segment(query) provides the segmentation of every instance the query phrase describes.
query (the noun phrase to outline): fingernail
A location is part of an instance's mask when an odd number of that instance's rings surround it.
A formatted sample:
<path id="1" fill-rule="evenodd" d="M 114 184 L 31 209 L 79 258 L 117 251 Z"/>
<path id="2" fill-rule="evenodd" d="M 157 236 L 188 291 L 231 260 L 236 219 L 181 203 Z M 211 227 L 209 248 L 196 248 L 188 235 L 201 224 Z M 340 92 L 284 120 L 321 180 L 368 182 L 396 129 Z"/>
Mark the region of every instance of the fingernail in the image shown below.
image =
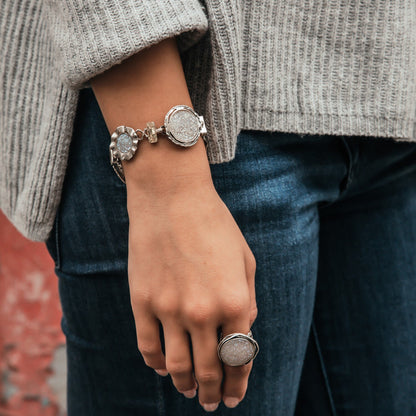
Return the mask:
<path id="1" fill-rule="evenodd" d="M 219 404 L 219 401 L 218 403 L 202 404 L 203 407 L 205 411 L 210 412 L 215 411 L 217 408 Z"/>
<path id="2" fill-rule="evenodd" d="M 239 404 L 240 400 L 238 398 L 230 397 L 225 397 L 223 400 L 225 405 L 230 408 L 234 408 L 235 407 Z"/>
<path id="3" fill-rule="evenodd" d="M 166 376 L 168 375 L 168 371 L 166 370 L 158 369 L 160 370 L 155 370 L 156 373 L 162 376 Z"/>
<path id="4" fill-rule="evenodd" d="M 194 397 L 195 397 L 196 393 L 196 390 L 194 389 L 192 390 L 184 391 L 183 394 L 185 397 L 190 399 Z"/>

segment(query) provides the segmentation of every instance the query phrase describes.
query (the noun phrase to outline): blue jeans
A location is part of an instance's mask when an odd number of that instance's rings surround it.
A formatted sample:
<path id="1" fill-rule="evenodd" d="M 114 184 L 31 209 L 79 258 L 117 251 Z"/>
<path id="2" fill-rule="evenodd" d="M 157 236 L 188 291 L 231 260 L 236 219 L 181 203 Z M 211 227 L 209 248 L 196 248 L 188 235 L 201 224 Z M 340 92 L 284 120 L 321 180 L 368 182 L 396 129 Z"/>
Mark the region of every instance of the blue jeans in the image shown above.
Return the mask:
<path id="1" fill-rule="evenodd" d="M 210 165 L 215 187 L 237 222 L 257 260 L 256 291 L 259 314 L 251 329 L 261 348 L 254 362 L 245 399 L 234 409 L 226 408 L 222 402 L 214 414 L 271 416 L 314 415 L 415 416 L 416 407 L 416 143 L 362 137 L 297 135 L 278 132 L 242 131 L 239 136 L 236 158 L 229 162 Z M 176 391 L 169 377 L 163 378 L 146 366 L 137 348 L 134 322 L 130 304 L 127 274 L 128 222 L 125 185 L 117 178 L 109 163 L 109 134 L 92 90 L 84 89 L 81 93 L 61 202 L 47 247 L 55 262 L 63 311 L 62 327 L 67 339 L 69 416 L 120 416 L 139 415 L 194 416 L 206 414 L 196 399 L 188 399 Z"/>

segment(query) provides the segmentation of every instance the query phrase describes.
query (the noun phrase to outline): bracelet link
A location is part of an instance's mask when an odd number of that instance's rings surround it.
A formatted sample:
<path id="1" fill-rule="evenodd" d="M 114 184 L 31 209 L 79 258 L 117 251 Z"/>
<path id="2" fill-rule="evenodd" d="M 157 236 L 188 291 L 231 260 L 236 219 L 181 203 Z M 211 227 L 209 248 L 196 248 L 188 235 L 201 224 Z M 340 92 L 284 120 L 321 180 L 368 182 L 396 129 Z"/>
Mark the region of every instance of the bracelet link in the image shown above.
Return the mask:
<path id="1" fill-rule="evenodd" d="M 153 122 L 147 122 L 147 126 L 145 130 L 145 136 L 147 136 L 149 142 L 152 143 L 156 143 L 158 140 L 157 133 L 155 125 L 156 124 L 152 121 Z"/>

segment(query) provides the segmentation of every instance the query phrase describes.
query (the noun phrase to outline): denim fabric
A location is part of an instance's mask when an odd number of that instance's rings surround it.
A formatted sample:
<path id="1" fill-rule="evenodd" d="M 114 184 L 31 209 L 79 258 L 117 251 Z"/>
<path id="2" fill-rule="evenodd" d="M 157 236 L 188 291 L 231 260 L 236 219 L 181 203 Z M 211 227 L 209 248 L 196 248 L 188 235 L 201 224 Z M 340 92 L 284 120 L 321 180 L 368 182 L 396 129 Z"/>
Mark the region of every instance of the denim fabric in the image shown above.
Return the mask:
<path id="1" fill-rule="evenodd" d="M 222 402 L 213 415 L 269 416 L 314 415 L 414 416 L 416 410 L 416 143 L 362 137 L 297 135 L 278 132 L 243 131 L 239 134 L 236 158 L 230 162 L 210 165 L 215 187 L 237 222 L 257 260 L 256 291 L 259 313 L 251 331 L 261 347 L 254 363 L 245 398 L 235 409 L 227 409 Z M 127 274 L 128 222 L 125 185 L 117 178 L 109 163 L 109 134 L 91 89 L 81 91 L 70 156 L 61 202 L 47 247 L 55 261 L 63 313 L 62 327 L 67 339 L 69 416 L 126 416 L 133 415 L 194 416 L 206 414 L 196 399 L 187 399 L 173 387 L 170 377 L 163 378 L 145 365 L 137 348 L 134 322 L 130 304 Z"/>

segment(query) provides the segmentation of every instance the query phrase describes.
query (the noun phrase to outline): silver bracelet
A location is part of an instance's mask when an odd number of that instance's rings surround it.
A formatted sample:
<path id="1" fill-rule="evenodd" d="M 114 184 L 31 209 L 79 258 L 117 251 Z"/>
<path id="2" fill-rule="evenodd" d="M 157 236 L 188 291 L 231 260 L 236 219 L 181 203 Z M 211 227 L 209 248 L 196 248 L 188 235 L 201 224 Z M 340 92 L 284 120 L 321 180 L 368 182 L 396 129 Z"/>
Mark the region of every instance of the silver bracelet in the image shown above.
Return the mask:
<path id="1" fill-rule="evenodd" d="M 124 126 L 117 127 L 111 136 L 110 151 L 110 162 L 115 172 L 122 182 L 125 183 L 125 178 L 122 164 L 122 160 L 131 160 L 137 151 L 139 141 L 146 139 L 151 143 L 157 143 L 158 139 L 158 134 L 162 134 L 176 144 L 183 147 L 189 147 L 195 145 L 201 136 L 206 147 L 207 145 L 207 131 L 203 116 L 198 115 L 193 109 L 185 105 L 178 105 L 171 108 L 165 116 L 164 125 L 156 129 L 154 122 L 148 122 L 146 128 L 142 130 Z"/>

